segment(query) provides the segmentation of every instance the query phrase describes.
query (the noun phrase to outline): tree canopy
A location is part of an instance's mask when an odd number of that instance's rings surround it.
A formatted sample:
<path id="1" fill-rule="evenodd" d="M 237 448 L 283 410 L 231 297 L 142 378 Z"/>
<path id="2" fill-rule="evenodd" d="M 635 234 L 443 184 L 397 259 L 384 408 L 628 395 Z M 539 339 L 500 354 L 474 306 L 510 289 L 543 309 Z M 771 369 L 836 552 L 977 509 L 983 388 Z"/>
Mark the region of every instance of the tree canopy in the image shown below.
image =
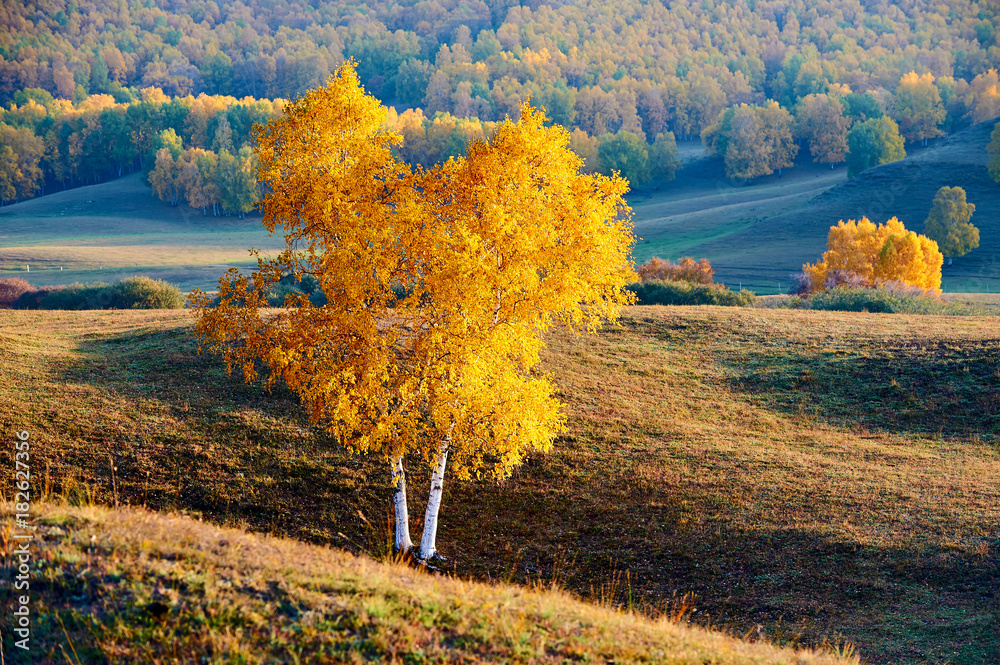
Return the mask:
<path id="1" fill-rule="evenodd" d="M 936 242 L 945 257 L 957 257 L 962 256 L 979 246 L 980 233 L 978 229 L 969 222 L 975 210 L 975 205 L 966 201 L 966 192 L 962 187 L 945 187 L 939 189 L 934 198 L 930 212 L 924 223 L 924 234 Z"/>
<path id="2" fill-rule="evenodd" d="M 154 167 L 162 130 L 174 129 L 186 149 L 235 154 L 249 138 L 249 127 L 279 114 L 283 103 L 318 85 L 347 58 L 355 59 L 360 80 L 371 94 L 399 109 L 387 119 L 404 138 L 402 159 L 428 166 L 463 154 L 468 139 L 485 137 L 494 123 L 516 115 L 523 100 L 534 99 L 552 120 L 588 135 L 573 145 L 589 149 L 600 136 L 629 132 L 649 144 L 668 132 L 685 141 L 717 123 L 720 112 L 744 104 L 767 108 L 770 99 L 797 117 L 810 94 L 840 98 L 852 123 L 892 115 L 907 140 L 920 140 L 1000 115 L 998 17 L 971 0 L 943 4 L 922 0 L 901 4 L 883 0 L 845 8 L 841 2 L 725 3 L 645 3 L 640 0 L 541 2 L 432 0 L 401 4 L 384 0 L 310 2 L 306 0 L 173 3 L 132 0 L 83 4 L 53 0 L 42 10 L 31 3 L 10 3 L 0 35 L 0 124 L 31 130 L 43 146 L 0 132 L 0 201 L 17 200 L 43 193 L 51 185 L 71 186 L 141 168 L 145 175 Z M 737 149 L 732 156 L 733 172 L 754 178 L 762 160 Z M 809 145 L 833 158 L 839 153 L 814 142 L 819 137 L 836 139 L 838 129 L 827 121 Z M 588 169 L 611 170 L 588 152 Z M 770 157 L 787 163 L 779 148 Z"/>
<path id="3" fill-rule="evenodd" d="M 939 125 L 945 120 L 946 114 L 938 88 L 934 84 L 934 76 L 928 72 L 920 76 L 915 72 L 910 72 L 902 77 L 895 93 L 894 108 L 894 117 L 899 125 L 900 133 L 909 141 L 923 141 L 926 145 L 926 140 L 944 134 Z"/>
<path id="4" fill-rule="evenodd" d="M 806 140 L 814 162 L 828 163 L 832 165 L 844 161 L 847 151 L 846 135 L 850 125 L 850 119 L 844 115 L 844 107 L 836 97 L 824 94 L 810 94 L 802 100 L 798 113 L 798 134 Z"/>
<path id="5" fill-rule="evenodd" d="M 299 395 L 309 414 L 350 451 L 379 455 L 387 461 L 400 490 L 404 455 L 431 463 L 439 502 L 445 461 L 450 457 L 455 475 L 506 477 L 528 452 L 548 450 L 563 421 L 549 380 L 535 372 L 543 332 L 557 322 L 574 329 L 593 330 L 605 319 L 614 319 L 631 297 L 623 287 L 635 278 L 627 257 L 633 241 L 623 178 L 580 174 L 581 160 L 568 149 L 569 133 L 560 126 L 545 127 L 545 114 L 524 104 L 518 122 L 503 121 L 488 140 L 473 141 L 466 156 L 424 170 L 399 161 L 392 150 L 402 138 L 384 126 L 386 109 L 362 90 L 355 68 L 348 62 L 323 86 L 289 105 L 282 117 L 255 132 L 258 176 L 269 190 L 263 202 L 265 227 L 273 233 L 280 224 L 286 238 L 286 251 L 248 276 L 230 272 L 220 283 L 220 305 L 204 294 L 195 295 L 199 335 L 250 381 L 257 379 L 263 364 L 268 385 L 280 379 Z M 289 295 L 288 308 L 273 316 L 262 312 L 269 287 L 286 274 L 315 276 L 328 302 L 316 307 L 303 296 Z M 430 501 L 420 551 L 424 558 L 435 553 L 436 512 Z M 397 531 L 397 546 L 406 549 L 410 537 Z M 397 529 L 407 518 L 397 502 Z"/>
<path id="6" fill-rule="evenodd" d="M 772 173 L 778 170 L 792 166 L 799 147 L 794 140 L 792 116 L 776 102 L 770 101 L 762 106 L 742 104 L 725 110 L 719 116 L 717 122 L 704 131 L 703 139 L 709 152 L 724 157 L 727 176 L 747 180 Z"/>
<path id="7" fill-rule="evenodd" d="M 867 219 L 840 221 L 829 230 L 827 250 L 817 264 L 803 264 L 803 271 L 813 292 L 825 289 L 829 277 L 838 272 L 849 273 L 862 283 L 875 286 L 883 282 L 896 281 L 918 287 L 932 294 L 940 293 L 943 257 L 935 241 L 909 230 L 894 216 L 884 224 L 876 224 Z"/>
<path id="8" fill-rule="evenodd" d="M 906 155 L 903 139 L 895 122 L 890 117 L 882 116 L 856 124 L 847 135 L 848 152 L 847 156 L 848 176 L 852 177 L 865 170 L 880 165 L 903 159 Z"/>

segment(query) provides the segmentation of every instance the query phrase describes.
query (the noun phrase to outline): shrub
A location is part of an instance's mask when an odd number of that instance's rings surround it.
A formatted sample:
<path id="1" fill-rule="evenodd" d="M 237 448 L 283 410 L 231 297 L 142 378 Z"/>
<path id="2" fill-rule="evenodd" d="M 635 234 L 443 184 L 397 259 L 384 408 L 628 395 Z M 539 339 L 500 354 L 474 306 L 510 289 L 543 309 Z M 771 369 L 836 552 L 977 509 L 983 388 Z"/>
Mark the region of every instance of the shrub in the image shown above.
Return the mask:
<path id="1" fill-rule="evenodd" d="M 850 311 L 857 312 L 891 313 L 901 311 L 902 299 L 883 289 L 873 288 L 856 288 L 848 286 L 838 286 L 830 290 L 816 294 L 811 298 L 811 308 L 818 310 Z"/>
<path id="2" fill-rule="evenodd" d="M 642 282 L 667 280 L 672 281 L 682 281 L 701 284 L 713 284 L 714 270 L 707 259 L 703 258 L 696 263 L 692 257 L 681 258 L 676 264 L 667 259 L 665 260 L 654 257 L 638 268 L 637 272 Z"/>
<path id="3" fill-rule="evenodd" d="M 76 283 L 60 287 L 47 289 L 36 301 L 38 307 L 30 307 L 34 309 L 55 310 L 74 310 L 105 309 L 110 307 L 110 298 L 105 292 L 109 284 L 101 282 L 89 283 L 91 284 Z"/>
<path id="4" fill-rule="evenodd" d="M 184 306 L 185 298 L 178 287 L 162 280 L 156 280 L 142 276 L 138 276 L 122 280 L 108 287 L 111 303 L 109 308 L 132 309 L 179 309 Z"/>
<path id="5" fill-rule="evenodd" d="M 178 309 L 184 306 L 184 297 L 176 286 L 160 280 L 154 280 L 147 277 L 131 277 L 112 284 L 97 282 L 88 284 L 76 283 L 66 286 L 47 287 L 36 291 L 23 294 L 14 304 L 15 309 L 69 310 L 118 309 Z"/>
<path id="6" fill-rule="evenodd" d="M 752 304 L 756 298 L 754 292 L 743 290 L 737 293 L 717 284 L 696 284 L 685 281 L 659 280 L 631 284 L 627 288 L 636 293 L 638 305 L 708 305 L 743 306 Z"/>
<path id="7" fill-rule="evenodd" d="M 8 278 L 4 279 L 0 279 L 0 308 L 11 308 L 18 299 L 26 293 L 37 290 L 31 284 L 24 280 L 19 278 Z"/>
<path id="8" fill-rule="evenodd" d="M 810 309 L 859 312 L 970 316 L 989 315 L 994 313 L 987 307 L 957 303 L 948 303 L 928 295 L 923 290 L 904 284 L 888 282 L 874 288 L 854 288 L 842 286 L 814 295 L 810 302 Z"/>
<path id="9" fill-rule="evenodd" d="M 828 291 L 841 286 L 853 289 L 864 288 L 870 286 L 870 282 L 860 275 L 850 270 L 842 269 L 835 269 L 828 272 L 823 284 L 823 289 Z"/>
<path id="10" fill-rule="evenodd" d="M 12 305 L 12 309 L 42 309 L 41 304 L 44 299 L 52 292 L 66 288 L 65 286 L 51 286 L 47 287 L 43 287 L 37 290 L 24 292 Z"/>

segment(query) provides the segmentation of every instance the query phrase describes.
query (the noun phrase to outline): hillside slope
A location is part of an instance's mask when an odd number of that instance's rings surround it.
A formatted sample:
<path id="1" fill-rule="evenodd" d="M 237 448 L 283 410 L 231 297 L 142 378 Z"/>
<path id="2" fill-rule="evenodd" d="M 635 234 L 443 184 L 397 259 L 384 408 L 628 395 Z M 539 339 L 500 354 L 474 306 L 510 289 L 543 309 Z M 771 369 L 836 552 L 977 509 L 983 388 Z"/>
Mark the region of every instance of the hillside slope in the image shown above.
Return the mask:
<path id="1" fill-rule="evenodd" d="M 895 215 L 909 228 L 920 233 L 934 196 L 941 186 L 962 186 L 977 208 L 972 221 L 981 231 L 981 247 L 943 267 L 945 290 L 983 292 L 989 282 L 994 293 L 1000 291 L 1000 186 L 988 176 L 986 146 L 996 121 L 988 121 L 934 141 L 926 148 L 909 146 L 910 155 L 905 160 L 873 168 L 848 181 L 843 164 L 834 169 L 811 163 L 807 152 L 801 151 L 796 166 L 782 173 L 759 178 L 747 185 L 737 185 L 723 177 L 724 166 L 719 158 L 704 158 L 687 163 L 675 182 L 663 183 L 660 191 L 638 191 L 629 198 L 635 211 L 636 234 L 642 238 L 633 255 L 640 262 L 657 255 L 675 259 L 687 255 L 709 258 L 716 268 L 716 279 L 734 286 L 740 283 L 761 293 L 775 293 L 779 280 L 787 291 L 790 274 L 800 272 L 804 262 L 816 262 L 825 249 L 828 229 L 838 221 L 866 216 L 879 223 Z"/>
<path id="2" fill-rule="evenodd" d="M 137 274 L 170 281 L 186 290 L 196 287 L 211 290 L 216 288 L 219 276 L 230 266 L 256 265 L 247 252 L 252 246 L 270 252 L 281 248 L 282 238 L 269 236 L 256 213 L 245 218 L 207 216 L 186 206 L 174 207 L 154 197 L 138 172 L 112 181 L 58 192 L 0 208 L 0 277 L 21 277 L 36 285 L 63 284 L 79 281 L 110 281 Z"/>
<path id="3" fill-rule="evenodd" d="M 788 644 L 811 645 L 850 640 L 865 663 L 985 665 L 1000 655 L 1000 434 L 1000 343 L 996 317 L 939 317 L 702 307 L 636 307 L 622 323 L 595 336 L 550 335 L 542 364 L 565 402 L 568 429 L 548 455 L 533 455 L 504 483 L 447 480 L 438 543 L 456 574 L 484 581 L 509 578 L 522 583 L 553 579 L 581 596 L 656 607 L 694 593 L 694 622 Z M 295 396 L 280 388 L 270 393 L 227 376 L 218 358 L 197 353 L 189 311 L 0 312 L 0 429 L 30 431 L 35 440 L 31 464 L 39 492 L 50 479 L 56 493 L 194 512 L 215 523 L 377 554 L 386 550 L 390 509 L 388 471 L 380 460 L 351 457 L 309 424 Z M 408 461 L 415 531 L 427 492 L 427 471 Z M 11 497 L 11 474 L 0 476 L 0 492 Z"/>
<path id="4" fill-rule="evenodd" d="M 334 549 L 212 526 L 188 517 L 158 514 L 142 510 L 37 505 L 40 526 L 34 551 L 32 611 L 36 612 L 29 663 L 257 663 L 402 662 L 523 663 L 595 662 L 742 665 L 852 665 L 857 659 L 748 643 L 711 631 L 587 604 L 558 591 L 476 583 L 420 572 L 401 565 L 383 564 Z M 4 629 L 6 662 L 21 662 L 8 627 Z M 12 527 L 12 506 L 1 509 L 4 529 Z"/>
<path id="5" fill-rule="evenodd" d="M 747 272 L 782 278 L 800 270 L 803 262 L 815 262 L 824 250 L 829 227 L 842 219 L 859 219 L 862 215 L 880 223 L 895 215 L 910 229 L 921 232 L 935 194 L 941 186 L 961 186 L 967 191 L 968 200 L 977 206 L 972 222 L 981 230 L 981 243 L 979 248 L 943 267 L 943 281 L 947 291 L 983 291 L 987 282 L 993 282 L 993 291 L 1000 291 L 1000 186 L 988 175 L 986 146 L 996 121 L 982 123 L 935 141 L 928 148 L 915 152 L 903 160 L 871 169 L 820 194 L 803 205 L 757 222 L 742 233 L 698 247 L 696 253 L 719 256 L 719 264 L 727 265 L 737 256 L 741 265 L 754 266 Z M 725 279 L 728 268 L 718 271 Z"/>

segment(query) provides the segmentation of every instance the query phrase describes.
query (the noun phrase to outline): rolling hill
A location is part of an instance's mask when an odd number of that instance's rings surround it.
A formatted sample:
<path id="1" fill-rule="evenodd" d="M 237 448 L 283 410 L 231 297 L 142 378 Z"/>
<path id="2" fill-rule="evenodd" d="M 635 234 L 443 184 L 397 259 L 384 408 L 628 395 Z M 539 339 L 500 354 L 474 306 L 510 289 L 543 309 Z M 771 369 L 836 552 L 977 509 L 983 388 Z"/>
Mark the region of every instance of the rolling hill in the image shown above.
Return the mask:
<path id="1" fill-rule="evenodd" d="M 261 225 L 259 213 L 245 218 L 203 216 L 201 211 L 184 206 L 173 207 L 155 198 L 138 172 L 109 182 L 62 191 L 0 208 L 0 277 L 21 277 L 36 285 L 66 284 L 76 281 L 111 281 L 133 275 L 144 275 L 173 282 L 186 291 L 196 287 L 213 291 L 221 274 L 231 266 L 256 266 L 248 251 L 252 246 L 269 252 L 281 249 L 281 237 L 271 238 Z"/>
<path id="2" fill-rule="evenodd" d="M 977 209 L 972 221 L 981 229 L 981 247 L 942 269 L 947 292 L 1000 290 L 1000 186 L 987 175 L 985 147 L 994 123 L 986 122 L 934 141 L 898 162 L 874 168 L 848 181 L 844 165 L 834 169 L 811 163 L 803 150 L 795 167 L 742 186 L 724 178 L 720 159 L 705 157 L 700 143 L 680 143 L 684 166 L 677 179 L 658 188 L 630 193 L 639 241 L 632 255 L 639 263 L 655 255 L 673 259 L 689 255 L 709 258 L 716 268 L 716 280 L 768 294 L 788 290 L 789 276 L 801 270 L 802 263 L 817 261 L 825 247 L 827 231 L 839 220 L 866 216 L 881 223 L 895 214 L 911 229 L 920 231 L 934 195 L 940 186 L 963 186 Z M 136 174 L 110 182 L 61 192 L 0 208 L 0 277 L 20 276 L 38 285 L 113 279 L 138 273 L 178 283 L 182 288 L 214 289 L 219 275 L 230 266 L 252 266 L 247 251 L 252 246 L 270 253 L 281 248 L 280 237 L 270 237 L 260 225 L 260 217 L 205 217 L 185 206 L 173 207 L 152 197 Z"/>
<path id="3" fill-rule="evenodd" d="M 995 317 L 938 317 L 710 307 L 637 307 L 596 336 L 550 335 L 542 363 L 566 405 L 568 429 L 548 455 L 533 455 L 505 483 L 447 480 L 438 539 L 449 571 L 463 579 L 556 583 L 580 596 L 613 604 L 664 609 L 692 593 L 693 622 L 786 645 L 855 644 L 863 663 L 982 665 L 997 663 L 1000 585 L 1000 350 Z M 53 492 L 75 502 L 117 503 L 193 513 L 210 522 L 383 556 L 390 538 L 389 472 L 382 460 L 349 456 L 309 422 L 294 395 L 279 387 L 271 393 L 227 376 L 219 357 L 199 354 L 187 311 L 11 312 L 0 318 L 0 428 L 32 432 L 34 492 Z M 88 528 L 122 538 L 121 571 L 154 564 L 131 558 L 143 541 L 101 524 Z M 146 536 L 166 569 L 197 546 Z M 415 531 L 428 489 L 424 470 L 408 461 Z M 97 577 L 59 578 L 79 614 L 94 601 L 73 589 L 97 588 Z M 154 589 L 173 586 L 157 577 L 140 588 L 145 603 Z M 92 568 L 89 575 L 121 580 L 123 573 Z M 0 478 L 2 495 L 12 496 L 11 475 Z M 202 579 L 182 565 L 175 574 Z M 146 618 L 142 631 L 160 630 Z"/>
<path id="4" fill-rule="evenodd" d="M 559 590 L 479 583 L 421 572 L 397 563 L 380 563 L 336 549 L 212 526 L 187 516 L 159 514 L 143 510 L 41 504 L 33 554 L 48 564 L 34 568 L 34 622 L 28 662 L 37 664 L 62 663 L 294 663 L 369 662 L 392 663 L 545 663 L 590 662 L 744 665 L 857 665 L 856 657 L 748 643 L 737 638 L 683 623 L 683 609 L 655 620 L 610 607 L 584 603 Z M 4 630 L 6 662 L 22 662 L 9 630 Z M 13 522 L 9 507 L 0 510 L 0 519 L 8 529 Z"/>
<path id="5" fill-rule="evenodd" d="M 775 293 L 779 279 L 786 290 L 790 274 L 799 272 L 804 262 L 815 262 L 824 250 L 829 227 L 838 221 L 866 216 L 879 223 L 895 215 L 910 229 L 921 232 L 934 195 L 941 186 L 962 186 L 977 208 L 972 221 L 981 231 L 981 247 L 943 267 L 943 284 L 948 292 L 983 292 L 990 283 L 994 292 L 1000 291 L 1000 186 L 988 176 L 986 146 L 996 121 L 988 121 L 931 142 L 928 148 L 916 149 L 906 159 L 868 170 L 848 181 L 843 165 L 834 170 L 808 162 L 802 152 L 796 166 L 783 174 L 764 177 L 747 186 L 735 186 L 721 177 L 722 161 L 709 158 L 687 165 L 676 182 L 666 184 L 661 192 L 635 194 L 636 233 L 644 238 L 634 253 L 640 262 L 654 255 L 708 257 L 717 268 L 716 279 L 735 287 L 738 282 L 761 293 Z"/>

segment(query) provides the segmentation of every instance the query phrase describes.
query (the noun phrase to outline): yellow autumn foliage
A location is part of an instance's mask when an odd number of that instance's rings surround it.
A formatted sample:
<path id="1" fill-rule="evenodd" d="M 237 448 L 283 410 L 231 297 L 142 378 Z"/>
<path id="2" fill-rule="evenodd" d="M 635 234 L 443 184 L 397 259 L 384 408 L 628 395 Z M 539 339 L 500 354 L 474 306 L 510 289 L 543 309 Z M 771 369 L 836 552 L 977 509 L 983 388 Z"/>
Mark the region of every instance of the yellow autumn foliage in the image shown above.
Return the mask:
<path id="1" fill-rule="evenodd" d="M 557 322 L 578 330 L 594 330 L 603 320 L 614 319 L 633 296 L 623 288 L 636 279 L 628 257 L 633 242 L 631 212 L 623 198 L 629 184 L 620 178 L 581 174 L 582 161 L 569 149 L 569 133 L 560 126 L 546 127 L 544 114 L 524 104 L 519 122 L 500 122 L 489 139 L 472 142 L 466 156 L 429 169 L 398 162 L 391 151 L 401 138 L 385 125 L 386 108 L 362 90 L 352 63 L 346 63 L 327 83 L 286 107 L 284 116 L 255 131 L 258 177 L 269 191 L 263 203 L 265 227 L 285 233 L 286 250 L 274 260 L 259 259 L 259 270 L 248 277 L 232 272 L 220 284 L 220 305 L 201 293 L 194 298 L 200 339 L 223 353 L 228 367 L 253 382 L 264 366 L 267 383 L 282 378 L 337 441 L 353 451 L 378 454 L 390 462 L 410 452 L 430 463 L 448 440 L 453 471 L 460 477 L 484 474 L 504 478 L 530 450 L 547 450 L 564 423 L 550 380 L 536 372 L 543 332 Z M 264 312 L 268 287 L 285 274 L 314 275 L 329 302 L 317 308 L 303 296 L 291 296 L 279 313 Z"/>
<path id="2" fill-rule="evenodd" d="M 934 294 L 940 293 L 943 256 L 934 240 L 907 230 L 895 216 L 883 224 L 876 224 L 864 217 L 859 221 L 840 221 L 829 230 L 828 249 L 818 264 L 804 264 L 803 271 L 808 276 L 814 292 L 822 290 L 829 274 L 836 270 L 847 271 L 855 274 L 872 286 L 887 281 L 900 281 L 923 289 Z"/>

